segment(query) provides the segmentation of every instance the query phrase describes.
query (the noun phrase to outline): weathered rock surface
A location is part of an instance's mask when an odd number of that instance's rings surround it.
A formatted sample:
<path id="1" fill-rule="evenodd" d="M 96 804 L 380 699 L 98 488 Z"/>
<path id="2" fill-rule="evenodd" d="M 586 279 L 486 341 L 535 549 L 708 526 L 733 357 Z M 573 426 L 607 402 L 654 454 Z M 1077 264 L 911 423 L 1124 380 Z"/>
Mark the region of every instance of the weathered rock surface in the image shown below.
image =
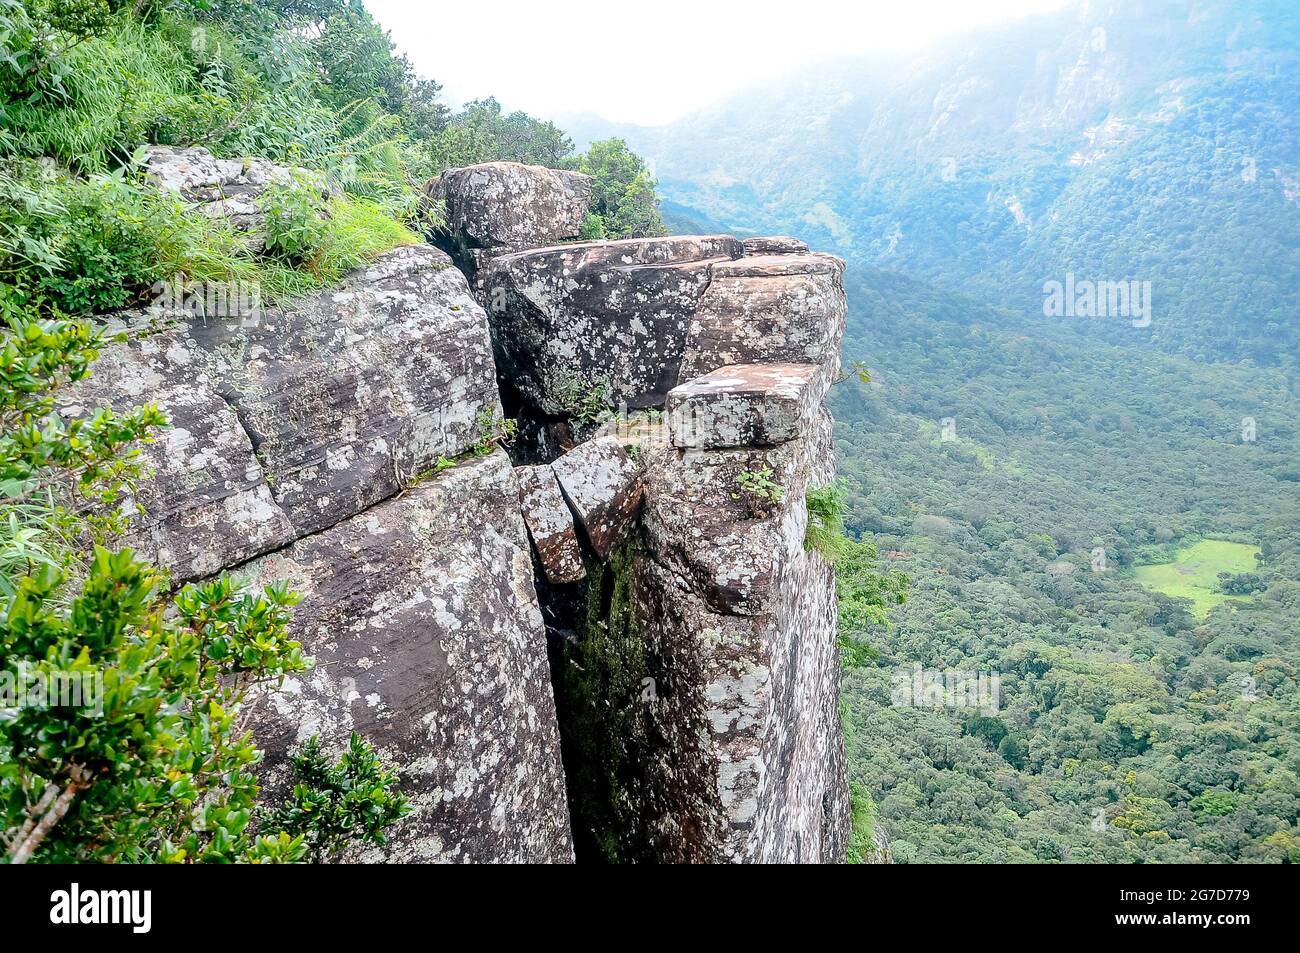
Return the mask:
<path id="1" fill-rule="evenodd" d="M 192 349 L 174 332 L 139 337 L 129 345 L 109 347 L 96 363 L 91 376 L 62 397 L 60 413 L 76 418 L 103 404 L 121 411 L 152 401 L 168 416 L 171 426 L 158 434 L 156 442 L 142 445 L 142 463 L 150 476 L 140 483 L 136 498 L 125 503 L 132 520 L 124 543 L 171 572 L 177 582 L 203 577 L 289 542 L 296 536 L 290 521 L 275 499 L 254 449 L 233 408 L 218 395 L 217 386 Z"/>
<path id="2" fill-rule="evenodd" d="M 684 382 L 729 364 L 768 363 L 805 363 L 823 366 L 833 375 L 839 361 L 839 349 L 847 308 L 843 285 L 843 261 L 832 256 L 820 254 L 797 255 L 789 254 L 752 257 L 714 265 L 711 281 L 690 324 L 679 379 Z"/>
<path id="3" fill-rule="evenodd" d="M 667 729 L 676 757 L 693 772 L 713 771 L 717 801 L 697 797 L 693 814 L 662 826 L 663 850 L 688 850 L 687 839 L 700 838 L 690 849 L 718 859 L 770 862 L 835 862 L 842 858 L 850 826 L 846 766 L 838 709 L 840 675 L 833 568 L 816 552 L 804 549 L 807 485 L 824 480 L 832 463 L 828 418 L 819 418 L 801 438 L 769 451 L 702 451 L 688 456 L 666 455 L 648 472 L 644 524 L 648 556 L 635 564 L 634 575 L 642 600 L 640 624 L 648 640 L 696 679 L 661 692 L 659 717 L 668 726 L 708 725 L 705 735 Z M 782 500 L 761 518 L 753 519 L 744 499 L 734 500 L 738 472 L 768 466 L 785 490 Z"/>
<path id="4" fill-rule="evenodd" d="M 428 181 L 423 192 L 428 199 L 444 203 L 445 224 L 441 232 L 459 263 L 472 273 L 497 254 L 577 239 L 591 202 L 593 181 L 585 174 L 511 162 L 491 162 L 446 171 Z"/>
<path id="5" fill-rule="evenodd" d="M 572 780 L 581 795 L 575 802 L 575 836 L 586 850 L 603 850 L 611 859 L 677 862 L 836 862 L 842 859 L 851 825 L 846 764 L 839 718 L 839 666 L 833 569 L 818 553 L 804 550 L 807 486 L 831 479 L 830 418 L 819 412 L 807 431 L 778 447 L 725 450 L 661 451 L 647 461 L 644 513 L 587 602 L 609 607 L 604 619 L 583 622 L 563 643 L 559 701 L 562 730 L 574 755 Z M 778 502 L 748 500 L 736 477 L 765 467 L 785 490 Z"/>
<path id="6" fill-rule="evenodd" d="M 581 444 L 559 458 L 551 466 L 566 499 L 576 515 L 594 552 L 605 562 L 625 538 L 641 502 L 642 488 L 639 466 L 618 438 L 611 436 L 601 436 Z"/>
<path id="7" fill-rule="evenodd" d="M 147 451 L 154 475 L 140 496 L 145 510 L 133 539 L 181 581 L 205 575 L 334 524 L 397 492 L 411 477 L 431 468 L 440 457 L 454 457 L 478 441 L 481 417 L 501 415 L 486 319 L 462 276 L 442 253 L 427 247 L 398 248 L 350 275 L 343 286 L 283 309 L 266 309 L 253 320 L 166 314 L 162 330 L 149 334 L 150 316 L 133 316 L 134 340 L 107 352 L 88 384 L 69 398 L 87 405 L 106 398 L 121 406 L 157 399 L 171 416 L 173 429 Z"/>
<path id="8" fill-rule="evenodd" d="M 364 734 L 397 770 L 415 811 L 393 828 L 386 846 L 351 850 L 350 859 L 366 861 L 505 862 L 571 862 L 572 846 L 542 620 L 534 592 L 528 544 L 517 507 L 518 489 L 509 460 L 500 451 L 437 475 L 407 493 L 249 565 L 253 585 L 287 578 L 305 595 L 293 618 L 292 632 L 316 660 L 315 668 L 258 702 L 254 729 L 267 754 L 269 784 L 285 785 L 287 756 L 300 743 L 317 734 L 328 751 L 340 752 L 353 729 Z"/>
<path id="9" fill-rule="evenodd" d="M 806 432 L 820 409 L 826 376 L 821 367 L 805 364 L 745 364 L 724 367 L 681 385 L 669 392 L 665 409 L 674 445 L 681 448 L 717 449 L 730 447 L 771 446 L 793 440 L 802 432 Z"/>
<path id="10" fill-rule="evenodd" d="M 454 457 L 480 439 L 480 418 L 501 415 L 486 322 L 462 275 L 435 249 L 421 246 L 397 249 L 350 276 L 340 288 L 281 311 L 269 311 L 257 328 L 235 328 L 227 323 L 192 324 L 188 334 L 206 358 L 253 441 L 278 502 L 301 535 L 324 528 L 396 492 L 411 477 L 432 467 L 440 457 Z"/>
<path id="11" fill-rule="evenodd" d="M 564 499 L 554 471 L 550 465 L 517 467 L 516 474 L 519 482 L 521 511 L 548 582 L 559 584 L 575 582 L 585 577 L 586 573 L 572 514 Z"/>
<path id="12" fill-rule="evenodd" d="M 752 256 L 794 254 L 807 254 L 810 250 L 808 245 L 801 240 L 786 236 L 764 236 L 744 239 L 743 244 L 745 255 Z"/>
<path id="13" fill-rule="evenodd" d="M 290 184 L 297 179 L 309 183 L 313 176 L 260 158 L 238 159 L 218 159 L 202 147 L 153 146 L 144 165 L 146 177 L 163 191 L 177 194 L 186 202 L 194 205 L 199 213 L 210 218 L 226 218 L 237 229 L 252 233 L 251 244 L 259 249 L 264 241 L 265 216 L 258 201 L 269 186 Z M 319 189 L 323 197 L 328 192 L 321 180 Z"/>
<path id="14" fill-rule="evenodd" d="M 738 258 L 743 251 L 739 241 L 728 236 L 643 239 L 581 244 L 519 252 L 496 258 L 481 275 L 482 297 L 492 322 L 499 369 L 532 407 L 548 415 L 572 415 L 575 407 L 593 393 L 603 395 L 611 408 L 623 402 L 632 409 L 662 406 L 667 392 L 679 382 L 679 368 L 689 327 L 716 264 Z"/>

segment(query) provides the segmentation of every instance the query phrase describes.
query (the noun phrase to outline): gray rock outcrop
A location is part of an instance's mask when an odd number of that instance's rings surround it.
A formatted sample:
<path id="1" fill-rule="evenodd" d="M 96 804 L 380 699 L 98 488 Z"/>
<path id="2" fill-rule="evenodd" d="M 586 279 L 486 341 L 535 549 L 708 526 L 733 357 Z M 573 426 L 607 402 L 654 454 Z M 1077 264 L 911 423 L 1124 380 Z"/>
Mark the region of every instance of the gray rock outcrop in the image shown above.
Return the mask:
<path id="1" fill-rule="evenodd" d="M 588 546 L 588 571 L 580 594 L 560 590 L 543 599 L 557 656 L 557 698 L 579 857 L 597 854 L 611 860 L 833 862 L 843 858 L 851 822 L 839 705 L 837 610 L 833 569 L 820 553 L 805 546 L 808 489 L 834 480 L 831 422 L 823 401 L 837 367 L 845 314 L 841 261 L 786 246 L 782 255 L 743 256 L 735 241 L 709 237 L 605 243 L 526 251 L 497 258 L 481 277 L 500 362 L 526 404 L 541 415 L 576 416 L 568 398 L 572 380 L 606 382 L 610 404 L 664 409 L 663 420 L 629 418 L 607 425 L 551 463 Z"/>
<path id="2" fill-rule="evenodd" d="M 746 256 L 753 256 L 791 254 L 805 254 L 810 251 L 809 246 L 801 240 L 786 236 L 763 236 L 744 239 L 743 245 Z"/>
<path id="3" fill-rule="evenodd" d="M 613 436 L 601 436 L 581 444 L 558 459 L 551 465 L 565 498 L 582 525 L 585 537 L 598 558 L 606 562 L 625 537 L 640 505 L 642 490 L 639 465 L 632 459 L 623 443 Z"/>
<path id="4" fill-rule="evenodd" d="M 691 802 L 669 811 L 653 836 L 663 855 L 754 862 L 834 862 L 842 858 L 851 825 L 839 704 L 839 666 L 833 569 L 821 555 L 803 544 L 807 524 L 806 489 L 826 482 L 833 464 L 828 418 L 821 417 L 794 439 L 771 450 L 712 450 L 664 457 L 648 472 L 644 517 L 645 556 L 632 563 L 632 586 L 638 593 L 638 627 L 655 654 L 674 661 L 665 671 L 654 718 L 666 743 L 659 756 L 675 765 L 672 772 L 698 778 L 711 775 L 714 783 Z M 738 481 L 742 473 L 771 469 L 771 480 L 782 488 L 781 499 L 754 511 Z"/>
<path id="5" fill-rule="evenodd" d="M 175 312 L 126 316 L 132 340 L 105 353 L 88 383 L 70 398 L 76 405 L 106 401 L 124 406 L 152 399 L 170 416 L 172 427 L 145 454 L 153 475 L 141 492 L 143 512 L 129 541 L 183 581 L 203 576 L 332 525 L 388 497 L 442 458 L 454 458 L 480 439 L 483 425 L 501 414 L 486 319 L 463 278 L 443 253 L 427 247 L 398 248 L 350 275 L 341 287 L 283 309 L 269 308 L 236 318 Z"/>
<path id="6" fill-rule="evenodd" d="M 680 367 L 680 380 L 684 382 L 726 365 L 761 363 L 805 363 L 823 366 L 832 377 L 839 366 L 839 342 L 843 333 L 847 306 L 843 283 L 844 261 L 833 256 L 821 254 L 760 255 L 714 265 L 710 281 L 691 322 Z"/>
<path id="7" fill-rule="evenodd" d="M 141 487 L 130 542 L 184 582 L 231 569 L 254 585 L 284 579 L 304 595 L 291 625 L 316 667 L 258 696 L 253 721 L 271 789 L 285 785 L 294 746 L 315 735 L 334 753 L 358 730 L 395 767 L 414 809 L 382 846 L 349 850 L 348 861 L 839 861 L 851 828 L 841 725 L 833 568 L 806 543 L 808 490 L 834 480 L 831 422 L 823 401 L 836 369 L 845 309 L 841 262 L 790 239 L 697 236 L 537 247 L 576 237 L 591 195 L 587 177 L 501 162 L 447 172 L 427 187 L 447 208 L 446 244 L 456 258 L 428 246 L 393 249 L 330 290 L 282 308 L 171 308 L 121 317 L 130 339 L 106 352 L 93 377 L 68 394 L 63 412 L 157 401 L 174 425 L 144 452 L 155 476 Z M 212 158 L 201 150 L 154 150 L 148 174 L 206 215 L 224 215 L 255 233 L 256 196 L 288 170 Z M 511 412 L 536 421 L 535 458 L 518 467 L 488 438 L 503 418 L 502 382 Z"/>
<path id="8" fill-rule="evenodd" d="M 303 595 L 290 627 L 316 666 L 258 702 L 253 730 L 267 753 L 267 784 L 282 785 L 288 756 L 303 740 L 318 735 L 327 751 L 340 752 L 355 728 L 396 768 L 415 811 L 395 828 L 386 846 L 352 853 L 359 860 L 570 862 L 573 852 L 545 637 L 514 470 L 504 453 L 467 454 L 501 413 L 486 316 L 444 253 L 424 246 L 395 249 L 348 276 L 340 287 L 284 307 L 237 314 L 166 311 L 121 316 L 130 340 L 107 351 L 90 379 L 65 398 L 65 414 L 104 402 L 126 407 L 152 399 L 173 423 L 144 453 L 154 476 L 140 488 L 141 513 L 126 541 L 169 570 L 176 584 L 231 569 L 254 586 L 283 578 Z M 467 458 L 450 469 L 439 461 Z"/>
<path id="9" fill-rule="evenodd" d="M 581 173 L 501 161 L 448 170 L 430 180 L 424 187 L 425 198 L 442 206 L 445 223 L 438 236 L 471 278 L 490 258 L 506 252 L 576 240 L 591 202 L 593 185 L 591 178 Z"/>
<path id="10" fill-rule="evenodd" d="M 681 361 L 690 327 L 715 265 L 741 257 L 741 242 L 728 236 L 639 239 L 591 243 L 525 251 L 495 258 L 481 276 L 481 296 L 491 316 L 500 370 L 533 408 L 547 415 L 569 415 L 594 393 L 603 395 L 610 408 L 623 404 L 632 409 L 662 406 L 668 391 L 679 382 Z"/>

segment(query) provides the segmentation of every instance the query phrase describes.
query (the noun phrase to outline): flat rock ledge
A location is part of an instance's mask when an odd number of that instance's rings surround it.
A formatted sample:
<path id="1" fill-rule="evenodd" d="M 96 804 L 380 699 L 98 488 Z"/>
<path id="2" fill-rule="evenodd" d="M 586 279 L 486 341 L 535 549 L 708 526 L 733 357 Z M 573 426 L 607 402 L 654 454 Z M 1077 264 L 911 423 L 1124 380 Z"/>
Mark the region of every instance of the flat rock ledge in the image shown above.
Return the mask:
<path id="1" fill-rule="evenodd" d="M 673 446 L 685 449 L 773 446 L 795 439 L 809 429 L 819 410 L 825 389 L 825 375 L 819 366 L 805 364 L 747 364 L 726 366 L 675 388 L 668 394 L 666 410 Z"/>

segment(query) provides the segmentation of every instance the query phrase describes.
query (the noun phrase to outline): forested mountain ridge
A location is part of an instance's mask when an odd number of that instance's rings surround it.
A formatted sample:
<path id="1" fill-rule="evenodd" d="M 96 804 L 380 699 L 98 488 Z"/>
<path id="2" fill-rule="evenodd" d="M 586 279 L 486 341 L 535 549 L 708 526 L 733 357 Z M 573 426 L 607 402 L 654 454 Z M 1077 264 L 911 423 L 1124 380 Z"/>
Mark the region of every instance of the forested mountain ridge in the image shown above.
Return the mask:
<path id="1" fill-rule="evenodd" d="M 1283 279 L 1297 268 L 1300 251 L 1300 135 L 1292 118 L 1300 106 L 1300 14 L 1293 4 L 1262 0 L 1241 3 L 1160 0 L 1119 6 L 1071 8 L 975 36 L 916 57 L 830 64 L 757 89 L 663 128 L 613 127 L 653 161 L 666 201 L 731 230 L 796 232 L 857 262 L 932 280 L 937 285 L 1020 310 L 1042 308 L 1044 281 L 1067 279 L 1152 282 L 1153 322 L 1137 330 L 1124 321 L 1094 321 L 1093 334 L 1118 342 L 1142 341 L 1201 360 L 1287 361 L 1296 351 L 1297 331 L 1287 318 L 1300 303 L 1296 286 Z M 569 118 L 564 123 L 579 140 L 610 127 Z"/>

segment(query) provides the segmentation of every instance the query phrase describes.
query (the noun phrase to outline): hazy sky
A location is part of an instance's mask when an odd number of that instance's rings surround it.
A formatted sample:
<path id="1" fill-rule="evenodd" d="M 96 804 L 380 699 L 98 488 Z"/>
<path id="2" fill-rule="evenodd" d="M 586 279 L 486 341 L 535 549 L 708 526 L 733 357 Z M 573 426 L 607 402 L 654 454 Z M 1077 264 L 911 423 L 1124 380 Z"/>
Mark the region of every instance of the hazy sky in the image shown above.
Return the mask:
<path id="1" fill-rule="evenodd" d="M 593 112 L 611 120 L 653 124 L 666 122 L 762 78 L 779 75 L 808 62 L 847 54 L 908 50 L 973 27 L 1067 5 L 1068 0 L 732 0 L 490 0 L 443 2 L 436 0 L 364 0 L 422 74 L 441 82 L 449 104 L 494 94 L 508 108 L 520 108 L 544 118 L 575 112 Z"/>

